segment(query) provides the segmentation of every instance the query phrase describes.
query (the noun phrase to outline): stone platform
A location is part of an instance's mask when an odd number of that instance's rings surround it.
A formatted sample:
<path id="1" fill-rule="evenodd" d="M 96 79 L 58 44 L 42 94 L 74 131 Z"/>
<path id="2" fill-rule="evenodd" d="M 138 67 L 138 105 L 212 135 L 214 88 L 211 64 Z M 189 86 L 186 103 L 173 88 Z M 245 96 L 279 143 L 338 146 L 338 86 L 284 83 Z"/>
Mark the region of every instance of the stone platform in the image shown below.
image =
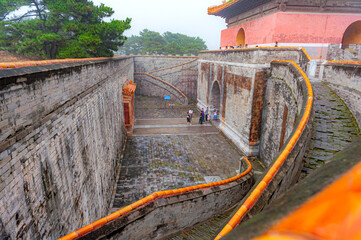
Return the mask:
<path id="1" fill-rule="evenodd" d="M 219 181 L 236 175 L 238 170 L 241 156 L 235 146 L 229 143 L 227 139 L 209 122 L 199 125 L 194 116 L 191 127 L 186 122 L 186 114 L 189 108 L 197 109 L 192 106 L 185 106 L 173 105 L 162 108 L 163 99 L 151 97 L 142 97 L 136 96 L 136 119 L 133 137 L 128 138 L 117 183 L 116 190 L 111 211 L 118 209 L 134 202 L 156 191 L 178 188 L 209 182 Z M 198 117 L 199 112 L 195 111 L 194 115 Z"/>

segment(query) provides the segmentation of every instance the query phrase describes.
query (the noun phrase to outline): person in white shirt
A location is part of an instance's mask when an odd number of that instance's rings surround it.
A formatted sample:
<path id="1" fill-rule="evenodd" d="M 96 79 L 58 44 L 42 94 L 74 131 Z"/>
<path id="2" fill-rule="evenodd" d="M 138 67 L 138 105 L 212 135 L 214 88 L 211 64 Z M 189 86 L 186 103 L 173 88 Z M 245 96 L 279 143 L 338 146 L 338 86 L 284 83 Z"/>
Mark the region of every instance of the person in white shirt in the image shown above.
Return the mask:
<path id="1" fill-rule="evenodd" d="M 189 113 L 190 117 L 190 126 L 191 124 L 192 119 L 193 111 L 191 108 L 188 113 Z"/>

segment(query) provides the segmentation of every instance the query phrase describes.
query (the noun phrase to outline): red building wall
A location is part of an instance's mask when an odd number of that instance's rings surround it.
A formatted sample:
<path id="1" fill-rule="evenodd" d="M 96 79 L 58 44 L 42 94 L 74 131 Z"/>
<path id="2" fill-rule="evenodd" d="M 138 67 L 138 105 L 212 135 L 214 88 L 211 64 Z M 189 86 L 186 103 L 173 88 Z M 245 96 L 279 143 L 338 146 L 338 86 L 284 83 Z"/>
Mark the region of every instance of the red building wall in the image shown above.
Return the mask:
<path id="1" fill-rule="evenodd" d="M 221 47 L 225 47 L 227 45 L 235 46 L 237 34 L 240 29 L 243 28 L 245 32 L 245 43 L 249 45 L 263 45 L 268 44 L 272 46 L 276 40 L 282 45 L 287 46 L 303 46 L 311 50 L 310 56 L 320 54 L 320 49 L 323 44 L 338 43 L 342 43 L 342 38 L 347 27 L 355 21 L 361 20 L 361 15 L 355 15 L 308 14 L 296 13 L 276 13 L 229 28 L 222 31 L 221 36 Z M 327 47 L 327 45 L 322 47 Z"/>

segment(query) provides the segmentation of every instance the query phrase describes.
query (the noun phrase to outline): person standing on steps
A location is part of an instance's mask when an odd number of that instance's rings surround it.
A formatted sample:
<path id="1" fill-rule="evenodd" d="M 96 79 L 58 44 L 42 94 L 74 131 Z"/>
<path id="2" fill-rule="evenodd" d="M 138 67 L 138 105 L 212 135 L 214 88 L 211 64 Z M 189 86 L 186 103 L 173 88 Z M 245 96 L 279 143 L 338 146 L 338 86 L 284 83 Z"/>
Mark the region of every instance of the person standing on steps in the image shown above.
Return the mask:
<path id="1" fill-rule="evenodd" d="M 187 112 L 187 125 L 191 125 L 191 118 L 189 112 Z"/>
<path id="2" fill-rule="evenodd" d="M 208 106 L 205 112 L 205 120 L 207 123 L 208 120 L 209 110 Z"/>
<path id="3" fill-rule="evenodd" d="M 204 114 L 204 108 L 202 108 L 200 115 L 199 123 L 202 124 L 203 124 L 204 120 L 204 116 L 205 112 Z"/>
<path id="4" fill-rule="evenodd" d="M 213 113 L 213 120 L 216 121 L 217 121 L 217 110 L 215 109 Z"/>
<path id="5" fill-rule="evenodd" d="M 190 116 L 190 126 L 191 124 L 193 112 L 192 108 L 191 108 L 188 113 Z"/>

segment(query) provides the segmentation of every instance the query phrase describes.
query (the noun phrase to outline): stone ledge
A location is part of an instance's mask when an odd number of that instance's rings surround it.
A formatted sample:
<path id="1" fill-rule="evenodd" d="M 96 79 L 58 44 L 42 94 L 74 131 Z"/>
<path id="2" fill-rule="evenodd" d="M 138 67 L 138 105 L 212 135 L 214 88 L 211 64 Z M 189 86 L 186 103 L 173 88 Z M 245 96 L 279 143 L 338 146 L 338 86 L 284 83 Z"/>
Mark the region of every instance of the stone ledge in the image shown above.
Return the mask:
<path id="1" fill-rule="evenodd" d="M 55 71 L 64 71 L 64 69 L 71 68 L 78 68 L 82 66 L 84 66 L 96 64 L 107 63 L 113 61 L 118 61 L 126 59 L 130 59 L 132 57 L 123 57 L 121 58 L 111 59 L 106 59 L 86 61 L 78 62 L 63 63 L 44 65 L 40 65 L 24 67 L 7 69 L 0 69 L 0 88 L 5 85 L 12 83 L 16 83 L 16 81 L 8 81 L 10 80 L 5 81 L 1 78 L 12 78 L 17 79 L 21 76 L 42 73 L 49 73 Z"/>
<path id="2" fill-rule="evenodd" d="M 100 239 L 109 236 L 126 239 L 152 239 L 156 237 L 162 239 L 167 239 L 167 237 L 201 222 L 206 220 L 216 214 L 222 213 L 235 205 L 248 191 L 254 181 L 252 175 L 247 175 L 238 181 L 228 184 L 182 194 L 165 198 L 158 199 L 140 208 L 133 211 L 129 215 L 122 216 L 111 222 L 77 239 Z"/>

